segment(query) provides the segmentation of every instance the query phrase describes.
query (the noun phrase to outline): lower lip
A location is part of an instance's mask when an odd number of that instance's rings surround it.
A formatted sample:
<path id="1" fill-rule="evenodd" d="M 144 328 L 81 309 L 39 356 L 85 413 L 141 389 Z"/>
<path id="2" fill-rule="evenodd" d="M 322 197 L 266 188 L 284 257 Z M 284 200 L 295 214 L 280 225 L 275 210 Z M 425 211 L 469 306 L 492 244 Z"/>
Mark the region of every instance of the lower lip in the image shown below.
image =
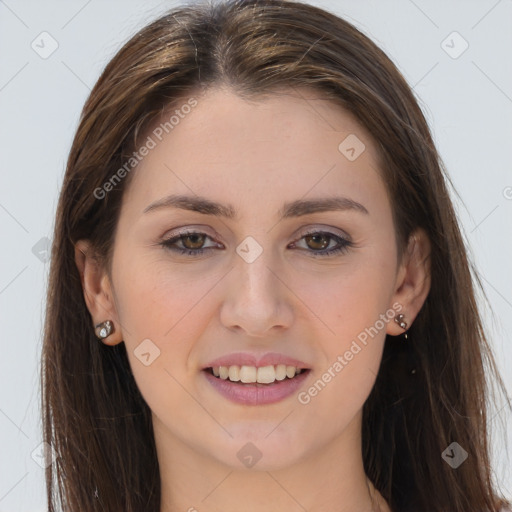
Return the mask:
<path id="1" fill-rule="evenodd" d="M 274 403 L 283 400 L 293 394 L 299 388 L 310 372 L 309 370 L 305 370 L 291 379 L 287 378 L 281 381 L 276 381 L 271 384 L 262 384 L 256 383 L 242 384 L 223 379 L 216 377 L 208 371 L 203 371 L 209 383 L 222 395 L 233 402 L 248 405 L 262 405 Z"/>

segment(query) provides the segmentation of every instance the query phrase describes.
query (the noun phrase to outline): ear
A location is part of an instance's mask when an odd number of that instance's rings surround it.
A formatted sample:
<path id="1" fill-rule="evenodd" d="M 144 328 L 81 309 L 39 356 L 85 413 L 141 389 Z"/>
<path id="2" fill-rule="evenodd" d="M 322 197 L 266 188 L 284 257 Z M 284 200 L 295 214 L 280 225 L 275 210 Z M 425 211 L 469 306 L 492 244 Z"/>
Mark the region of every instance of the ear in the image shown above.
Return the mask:
<path id="1" fill-rule="evenodd" d="M 114 326 L 113 332 L 106 338 L 101 341 L 108 345 L 115 345 L 123 341 L 122 336 L 121 327 L 119 322 L 112 291 L 111 283 L 106 271 L 99 262 L 88 240 L 79 240 L 75 245 L 75 261 L 80 275 L 85 301 L 88 309 L 91 315 L 91 321 L 94 326 L 106 320 L 111 320 Z"/>
<path id="2" fill-rule="evenodd" d="M 431 246 L 430 241 L 426 233 L 422 228 L 418 228 L 409 236 L 408 246 L 398 271 L 395 283 L 395 291 L 392 297 L 391 304 L 399 303 L 403 308 L 397 313 L 405 315 L 403 319 L 407 324 L 405 330 L 394 321 L 387 323 L 386 333 L 395 336 L 403 333 L 409 329 L 425 301 L 430 290 L 431 282 L 431 272 L 430 260 Z"/>

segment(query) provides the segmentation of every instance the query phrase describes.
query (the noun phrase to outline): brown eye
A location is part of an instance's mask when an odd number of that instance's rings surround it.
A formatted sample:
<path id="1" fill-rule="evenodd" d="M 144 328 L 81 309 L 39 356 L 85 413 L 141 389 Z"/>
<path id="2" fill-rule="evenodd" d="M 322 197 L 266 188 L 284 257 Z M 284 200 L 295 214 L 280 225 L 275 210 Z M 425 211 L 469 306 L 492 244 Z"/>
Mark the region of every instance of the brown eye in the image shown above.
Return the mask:
<path id="1" fill-rule="evenodd" d="M 198 256 L 215 248 L 213 245 L 204 245 L 211 237 L 204 233 L 200 232 L 185 232 L 165 240 L 159 243 L 166 249 L 181 254 L 186 254 L 190 256 Z"/>
<path id="2" fill-rule="evenodd" d="M 307 235 L 304 238 L 309 247 L 316 250 L 322 250 L 328 247 L 332 237 L 330 235 L 322 233 L 317 234 Z"/>
<path id="3" fill-rule="evenodd" d="M 349 248 L 353 247 L 353 243 L 349 240 L 333 233 L 320 231 L 315 231 L 313 232 L 305 233 L 299 241 L 292 244 L 292 246 L 306 251 L 306 254 L 315 257 L 327 257 L 347 252 Z M 304 244 L 301 248 L 299 243 Z"/>
<path id="4" fill-rule="evenodd" d="M 203 244 L 204 244 L 206 235 L 198 233 L 194 233 L 192 234 L 182 235 L 181 238 L 182 243 L 185 248 L 193 250 L 196 249 L 200 249 Z M 191 243 L 186 243 L 187 239 Z"/>

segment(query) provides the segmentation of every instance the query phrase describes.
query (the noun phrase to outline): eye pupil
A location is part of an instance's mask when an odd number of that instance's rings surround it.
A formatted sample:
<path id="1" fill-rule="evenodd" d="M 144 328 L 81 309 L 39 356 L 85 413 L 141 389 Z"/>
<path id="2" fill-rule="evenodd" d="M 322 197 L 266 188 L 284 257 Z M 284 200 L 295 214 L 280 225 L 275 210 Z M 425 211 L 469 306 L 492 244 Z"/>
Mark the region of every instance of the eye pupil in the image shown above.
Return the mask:
<path id="1" fill-rule="evenodd" d="M 204 235 L 198 233 L 194 233 L 196 234 L 183 235 L 183 240 L 182 238 L 183 243 L 187 248 L 192 249 L 196 249 L 200 247 L 204 244 Z M 192 247 L 188 246 L 191 244 L 186 244 L 185 241 L 188 240 L 192 240 Z"/>
<path id="2" fill-rule="evenodd" d="M 314 243 L 320 243 L 320 247 L 312 247 L 312 248 L 321 250 L 326 248 L 329 244 L 329 236 L 324 234 L 316 234 L 312 235 L 308 235 L 305 237 L 307 242 L 309 243 L 312 239 Z M 319 241 L 319 239 L 323 239 L 323 243 Z"/>

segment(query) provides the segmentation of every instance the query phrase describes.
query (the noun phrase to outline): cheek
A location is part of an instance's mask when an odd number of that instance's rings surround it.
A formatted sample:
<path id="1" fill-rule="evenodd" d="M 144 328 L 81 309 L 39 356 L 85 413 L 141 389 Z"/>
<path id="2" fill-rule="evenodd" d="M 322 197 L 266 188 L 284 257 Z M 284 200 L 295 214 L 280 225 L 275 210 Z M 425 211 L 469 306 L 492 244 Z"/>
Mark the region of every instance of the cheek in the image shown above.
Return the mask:
<path id="1" fill-rule="evenodd" d="M 322 392 L 317 405 L 323 404 L 329 409 L 329 403 L 337 403 L 342 407 L 352 404 L 360 408 L 370 392 L 379 369 L 386 333 L 386 326 L 392 320 L 395 313 L 390 304 L 392 298 L 395 272 L 395 254 L 391 249 L 387 252 L 376 248 L 372 251 L 368 250 L 351 264 L 339 269 L 336 274 L 317 282 L 304 277 L 302 294 L 309 290 L 310 306 L 329 329 L 321 329 L 322 334 L 320 343 L 323 354 L 323 363 L 316 377 L 322 380 L 311 394 Z"/>
<path id="2" fill-rule="evenodd" d="M 142 393 L 150 388 L 169 388 L 170 374 L 181 382 L 188 377 L 186 372 L 194 372 L 197 368 L 191 368 L 189 354 L 194 345 L 193 341 L 199 338 L 211 319 L 211 311 L 204 309 L 208 306 L 207 293 L 223 275 L 194 275 L 190 272 L 171 271 L 160 262 L 128 258 L 118 261 L 116 269 L 116 304 L 119 317 L 123 330 L 123 337 L 133 374 Z"/>
<path id="3" fill-rule="evenodd" d="M 325 429 L 325 425 L 329 425 L 330 432 L 334 435 L 345 428 L 362 408 L 372 389 L 379 370 L 386 333 L 386 325 L 392 318 L 393 311 L 389 307 L 391 281 L 379 279 L 380 273 L 365 266 L 358 269 L 352 268 L 350 273 L 333 280 L 328 288 L 323 287 L 323 292 L 318 288 L 315 293 L 327 293 L 329 299 L 316 302 L 314 307 L 318 309 L 320 318 L 329 326 L 330 331 L 322 329 L 323 334 L 319 343 L 322 351 L 322 360 L 308 386 L 301 391 L 298 400 L 303 407 L 313 431 Z"/>
<path id="4" fill-rule="evenodd" d="M 133 258 L 119 259 L 116 269 L 117 310 L 128 331 L 127 341 L 131 344 L 136 343 L 140 337 L 153 337 L 157 343 L 164 345 L 172 341 L 179 345 L 179 332 L 189 332 L 203 317 L 197 312 L 208 291 L 222 275 L 218 273 L 193 272 L 192 267 L 184 268 L 188 265 L 171 264 L 160 258 Z"/>
<path id="5" fill-rule="evenodd" d="M 296 274 L 294 288 L 298 296 L 307 298 L 305 301 L 326 327 L 324 340 L 329 348 L 329 352 L 347 350 L 352 340 L 373 327 L 382 332 L 382 339 L 385 329 L 380 317 L 390 308 L 390 303 L 394 290 L 395 267 L 394 262 L 395 255 L 393 251 L 386 251 L 375 246 L 353 254 L 341 265 L 321 275 L 314 275 L 310 273 Z"/>

